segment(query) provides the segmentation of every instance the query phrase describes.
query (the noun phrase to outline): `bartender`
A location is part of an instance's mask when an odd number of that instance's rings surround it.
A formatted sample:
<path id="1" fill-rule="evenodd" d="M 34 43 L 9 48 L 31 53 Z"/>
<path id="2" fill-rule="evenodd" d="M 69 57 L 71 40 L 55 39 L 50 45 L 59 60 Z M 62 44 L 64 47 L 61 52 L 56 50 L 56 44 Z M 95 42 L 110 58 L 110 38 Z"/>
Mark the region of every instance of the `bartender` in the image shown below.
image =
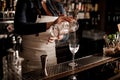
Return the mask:
<path id="1" fill-rule="evenodd" d="M 15 33 L 16 33 L 22 36 L 23 39 L 22 46 L 23 49 L 20 55 L 21 56 L 24 58 L 23 65 L 23 73 L 26 72 L 32 71 L 38 68 L 39 68 L 43 67 L 41 65 L 40 56 L 43 55 L 47 55 L 47 65 L 53 65 L 57 64 L 57 61 L 55 47 L 55 40 L 61 40 L 63 41 L 68 39 L 68 36 L 66 35 L 58 35 L 57 37 L 51 36 L 50 29 L 51 26 L 55 24 L 60 23 L 64 21 L 71 22 L 74 20 L 70 17 L 65 16 L 65 11 L 60 1 L 62 0 L 18 0 L 17 2 L 15 16 L 14 23 Z M 44 17 L 41 21 L 40 23 L 36 22 L 37 19 L 38 21 L 38 18 L 41 18 Z M 50 21 L 53 19 L 55 19 L 54 21 Z"/>

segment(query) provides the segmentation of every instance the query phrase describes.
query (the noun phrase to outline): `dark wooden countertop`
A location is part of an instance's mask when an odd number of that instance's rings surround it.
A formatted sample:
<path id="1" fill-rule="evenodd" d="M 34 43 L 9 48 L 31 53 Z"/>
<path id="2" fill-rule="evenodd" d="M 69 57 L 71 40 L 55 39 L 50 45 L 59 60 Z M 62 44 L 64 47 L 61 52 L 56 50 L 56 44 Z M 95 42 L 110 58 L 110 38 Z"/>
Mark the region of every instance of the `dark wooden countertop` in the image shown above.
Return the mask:
<path id="1" fill-rule="evenodd" d="M 54 80 L 68 76 L 72 74 L 73 74 L 84 71 L 88 69 L 95 68 L 93 67 L 99 66 L 106 63 L 114 61 L 118 59 L 118 56 L 117 58 L 109 57 L 103 57 L 99 55 L 88 55 L 90 56 L 86 56 L 81 58 L 76 59 L 75 61 L 78 65 L 76 66 L 74 70 L 70 67 L 72 66 L 67 65 L 72 61 L 69 61 L 55 65 L 49 66 L 47 68 L 48 75 L 47 77 L 43 77 L 41 74 L 41 70 L 39 69 L 35 71 L 30 72 L 25 74 L 23 74 L 23 78 L 28 80 L 34 80 L 32 79 L 37 80 Z"/>

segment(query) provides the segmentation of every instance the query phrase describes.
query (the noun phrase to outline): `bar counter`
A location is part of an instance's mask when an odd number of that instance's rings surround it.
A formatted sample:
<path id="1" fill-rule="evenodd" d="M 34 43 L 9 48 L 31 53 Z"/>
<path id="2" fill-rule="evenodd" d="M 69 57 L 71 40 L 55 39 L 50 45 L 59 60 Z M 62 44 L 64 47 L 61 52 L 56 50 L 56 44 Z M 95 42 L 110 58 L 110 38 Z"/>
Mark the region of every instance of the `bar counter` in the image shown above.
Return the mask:
<path id="1" fill-rule="evenodd" d="M 55 65 L 49 66 L 47 68 L 48 76 L 42 76 L 41 70 L 39 69 L 38 69 L 34 71 L 32 71 L 28 73 L 24 73 L 22 77 L 23 79 L 24 80 L 57 80 L 57 79 L 72 75 L 73 74 L 75 74 L 89 69 L 93 68 L 97 66 L 99 66 L 103 64 L 118 60 L 119 58 L 120 57 L 115 58 L 111 57 L 105 57 L 98 55 L 94 54 L 96 55 L 91 55 L 76 59 L 75 61 L 78 65 L 76 66 L 74 70 L 70 67 L 72 66 L 69 66 L 69 63 L 72 61 L 69 61 Z"/>

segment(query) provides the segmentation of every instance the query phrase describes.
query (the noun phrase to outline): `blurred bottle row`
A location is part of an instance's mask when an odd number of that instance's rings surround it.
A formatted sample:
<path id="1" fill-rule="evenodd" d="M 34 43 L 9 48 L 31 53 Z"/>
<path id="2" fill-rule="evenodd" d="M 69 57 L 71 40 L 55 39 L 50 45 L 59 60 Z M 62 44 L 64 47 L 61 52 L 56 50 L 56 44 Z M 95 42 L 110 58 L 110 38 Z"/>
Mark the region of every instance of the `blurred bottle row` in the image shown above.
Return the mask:
<path id="1" fill-rule="evenodd" d="M 3 18 L 5 19 L 12 18 L 10 19 L 14 18 L 15 11 L 16 7 L 16 4 L 17 0 L 0 0 L 0 20 L 4 19 Z"/>
<path id="2" fill-rule="evenodd" d="M 78 18 L 79 19 L 90 19 L 90 13 L 93 12 L 98 12 L 98 0 L 95 1 L 91 0 L 63 0 L 64 8 L 66 9 L 67 15 L 71 15 L 72 14 Z"/>
<path id="3" fill-rule="evenodd" d="M 16 7 L 16 4 L 17 0 L 0 0 L 0 11 L 5 11 L 9 10 L 9 11 L 13 10 L 14 11 Z"/>
<path id="4" fill-rule="evenodd" d="M 96 2 L 98 1 L 94 2 L 90 0 L 64 0 L 63 3 L 64 5 L 67 9 L 67 11 L 73 11 L 77 9 L 79 11 L 87 12 L 92 11 L 98 11 L 98 2 Z"/>
<path id="5" fill-rule="evenodd" d="M 118 23 L 120 22 L 120 15 L 108 15 L 107 18 L 109 20 L 107 20 L 109 24 Z"/>

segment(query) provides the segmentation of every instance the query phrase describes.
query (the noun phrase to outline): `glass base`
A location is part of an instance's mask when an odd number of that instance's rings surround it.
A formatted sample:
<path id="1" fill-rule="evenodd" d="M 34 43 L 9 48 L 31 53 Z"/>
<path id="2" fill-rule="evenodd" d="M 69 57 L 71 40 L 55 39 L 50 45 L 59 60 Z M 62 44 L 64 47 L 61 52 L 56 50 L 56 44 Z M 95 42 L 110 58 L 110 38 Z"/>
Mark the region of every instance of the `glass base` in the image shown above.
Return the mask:
<path id="1" fill-rule="evenodd" d="M 70 66 L 74 67 L 78 65 L 78 64 L 74 62 L 70 62 L 72 63 L 69 63 L 69 67 Z"/>

